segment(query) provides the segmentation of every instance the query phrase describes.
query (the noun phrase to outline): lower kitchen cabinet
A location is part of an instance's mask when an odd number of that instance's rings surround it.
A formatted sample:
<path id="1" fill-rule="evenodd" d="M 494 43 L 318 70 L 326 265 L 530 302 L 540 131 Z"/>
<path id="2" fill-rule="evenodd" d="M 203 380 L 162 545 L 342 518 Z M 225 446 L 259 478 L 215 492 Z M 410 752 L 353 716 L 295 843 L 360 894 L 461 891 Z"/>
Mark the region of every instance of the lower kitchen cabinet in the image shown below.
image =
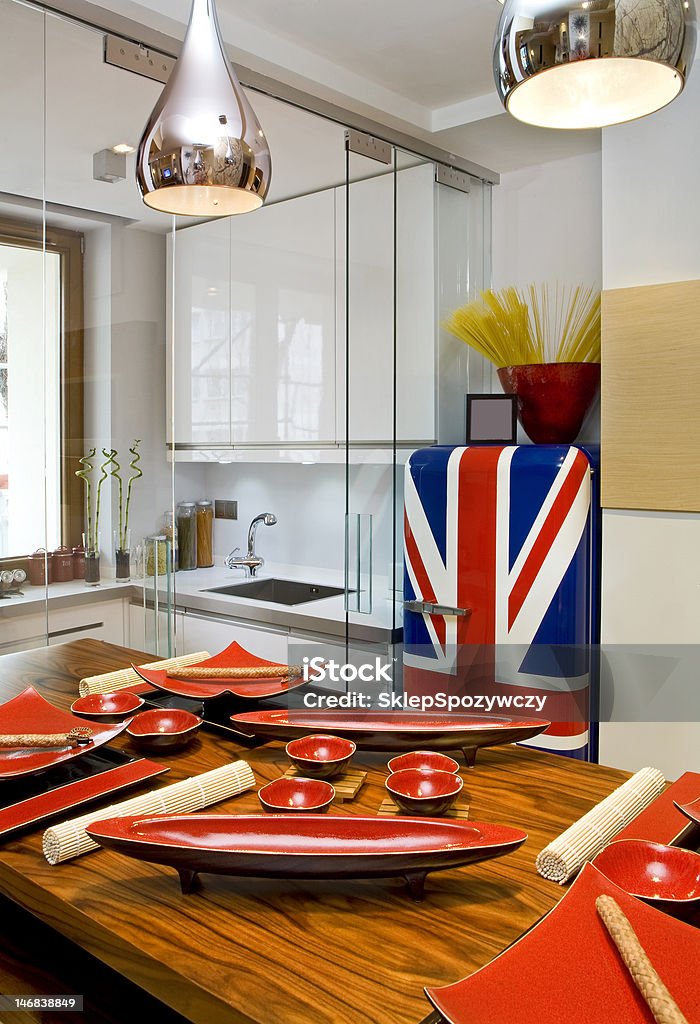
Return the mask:
<path id="1" fill-rule="evenodd" d="M 144 608 L 143 604 L 132 603 L 129 608 L 128 624 L 129 636 L 127 645 L 135 649 L 146 651 L 158 657 L 167 658 L 170 654 L 185 653 L 183 646 L 184 639 L 183 614 L 177 611 L 173 617 L 164 611 L 155 612 L 153 608 Z M 169 649 L 169 629 L 172 649 Z"/>
<path id="2" fill-rule="evenodd" d="M 221 651 L 235 641 L 251 653 L 264 659 L 283 663 L 287 663 L 288 647 L 288 632 L 268 626 L 257 627 L 237 620 L 216 616 L 209 616 L 187 611 L 183 617 L 183 631 L 178 642 L 178 653 L 188 653 L 205 650 L 213 655 Z"/>
<path id="3" fill-rule="evenodd" d="M 52 608 L 50 596 L 48 619 L 45 610 L 9 616 L 3 620 L 0 632 L 0 654 L 14 653 L 38 648 L 47 645 L 51 646 L 77 639 L 94 638 L 123 646 L 128 637 L 128 604 L 123 598 L 79 604 L 72 607 Z"/>

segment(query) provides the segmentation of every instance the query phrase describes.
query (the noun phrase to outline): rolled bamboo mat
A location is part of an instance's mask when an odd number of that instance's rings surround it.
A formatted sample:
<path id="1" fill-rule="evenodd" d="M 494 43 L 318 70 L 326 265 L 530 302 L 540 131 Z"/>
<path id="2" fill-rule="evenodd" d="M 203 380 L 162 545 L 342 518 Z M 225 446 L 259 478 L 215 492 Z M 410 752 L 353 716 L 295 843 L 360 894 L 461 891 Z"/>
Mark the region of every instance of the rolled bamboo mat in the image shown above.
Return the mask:
<path id="1" fill-rule="evenodd" d="M 94 822 L 111 818 L 131 815 L 180 814 L 199 810 L 255 787 L 255 778 L 247 761 L 239 760 L 221 767 L 111 806 L 50 827 L 44 833 L 42 841 L 43 854 L 50 865 L 55 865 L 99 848 L 99 844 L 95 843 L 85 832 L 85 828 Z"/>
<path id="2" fill-rule="evenodd" d="M 536 858 L 537 871 L 545 878 L 563 884 L 579 871 L 585 863 L 593 859 L 624 828 L 655 799 L 664 791 L 666 782 L 663 774 L 655 768 L 647 767 L 639 771 L 541 851 Z"/>
<path id="3" fill-rule="evenodd" d="M 149 685 L 129 666 L 128 668 L 82 679 L 79 684 L 79 692 L 82 697 L 91 694 L 106 693 L 139 685 Z M 147 664 L 142 667 L 153 669 L 160 669 L 164 670 L 191 665 L 210 657 L 209 652 L 197 652 L 191 654 Z"/>

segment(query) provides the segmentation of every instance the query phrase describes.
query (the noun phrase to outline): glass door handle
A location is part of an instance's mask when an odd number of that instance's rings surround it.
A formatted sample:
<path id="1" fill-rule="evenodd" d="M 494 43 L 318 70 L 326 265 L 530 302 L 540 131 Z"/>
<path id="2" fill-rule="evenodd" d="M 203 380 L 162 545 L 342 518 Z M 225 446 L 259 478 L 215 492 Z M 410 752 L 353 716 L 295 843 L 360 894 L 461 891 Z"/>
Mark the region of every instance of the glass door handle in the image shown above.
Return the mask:
<path id="1" fill-rule="evenodd" d="M 420 600 L 404 601 L 404 609 L 408 611 L 415 612 L 421 614 L 451 615 L 462 616 L 471 615 L 473 609 L 465 608 L 453 607 Z"/>

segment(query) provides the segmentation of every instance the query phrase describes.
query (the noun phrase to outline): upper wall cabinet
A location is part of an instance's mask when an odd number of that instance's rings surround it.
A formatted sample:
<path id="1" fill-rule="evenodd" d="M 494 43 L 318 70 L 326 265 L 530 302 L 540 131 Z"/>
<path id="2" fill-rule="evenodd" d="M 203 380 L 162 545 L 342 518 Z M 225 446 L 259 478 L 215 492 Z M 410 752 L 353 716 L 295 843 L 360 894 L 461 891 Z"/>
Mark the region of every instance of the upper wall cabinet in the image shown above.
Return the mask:
<path id="1" fill-rule="evenodd" d="M 174 308 L 174 375 L 175 381 L 174 442 L 182 447 L 329 448 L 344 444 L 348 424 L 351 443 L 367 447 L 391 447 L 394 437 L 404 445 L 415 447 L 435 440 L 436 334 L 435 186 L 432 163 L 351 183 L 349 200 L 344 186 L 265 207 L 249 215 L 208 222 L 179 230 L 169 239 L 168 306 Z"/>
<path id="2" fill-rule="evenodd" d="M 436 336 L 435 186 L 433 164 L 425 164 L 351 183 L 349 198 L 344 187 L 337 190 L 338 290 L 338 438 L 345 440 L 347 396 L 350 443 L 382 446 L 393 442 L 395 414 L 397 442 L 417 448 L 435 440 Z M 346 352 L 346 326 L 349 339 Z"/>
<path id="3" fill-rule="evenodd" d="M 169 286 L 175 293 L 174 353 L 175 365 L 175 442 L 180 444 L 287 445 L 312 444 L 327 445 L 335 442 L 336 339 L 335 331 L 335 193 L 331 190 L 264 208 L 250 215 L 212 221 L 176 232 L 174 244 L 170 238 Z"/>
<path id="4" fill-rule="evenodd" d="M 175 320 L 174 355 L 175 401 L 174 406 L 174 440 L 187 445 L 216 444 L 231 444 L 230 392 L 231 370 L 231 309 L 230 228 L 228 220 L 210 222 L 168 237 L 168 292 L 167 313 L 169 338 L 173 308 Z M 168 365 L 168 440 L 171 440 L 171 369 Z M 173 291 L 173 264 L 175 275 L 175 287 Z"/>

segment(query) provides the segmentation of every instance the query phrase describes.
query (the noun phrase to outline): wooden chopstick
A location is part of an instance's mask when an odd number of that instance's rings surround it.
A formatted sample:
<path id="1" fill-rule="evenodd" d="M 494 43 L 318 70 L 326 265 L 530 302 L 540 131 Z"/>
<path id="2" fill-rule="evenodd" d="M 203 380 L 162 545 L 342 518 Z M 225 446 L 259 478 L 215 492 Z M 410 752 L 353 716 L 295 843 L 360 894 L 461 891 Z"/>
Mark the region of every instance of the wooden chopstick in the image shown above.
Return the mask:
<path id="1" fill-rule="evenodd" d="M 601 895 L 596 900 L 596 908 L 622 959 L 633 981 L 649 1008 L 657 1024 L 688 1024 L 687 1019 L 678 1006 L 655 969 L 640 942 L 630 922 L 615 900 L 611 896 Z"/>
<path id="2" fill-rule="evenodd" d="M 68 732 L 53 734 L 12 734 L 0 735 L 0 748 L 49 748 L 71 746 L 76 746 L 92 742 L 92 730 L 86 727 L 79 727 Z"/>
<path id="3" fill-rule="evenodd" d="M 172 678 L 189 679 L 195 680 L 200 679 L 236 678 L 247 679 L 257 679 L 294 678 L 302 675 L 302 665 L 279 666 L 264 666 L 227 668 L 183 667 L 171 670 Z"/>

